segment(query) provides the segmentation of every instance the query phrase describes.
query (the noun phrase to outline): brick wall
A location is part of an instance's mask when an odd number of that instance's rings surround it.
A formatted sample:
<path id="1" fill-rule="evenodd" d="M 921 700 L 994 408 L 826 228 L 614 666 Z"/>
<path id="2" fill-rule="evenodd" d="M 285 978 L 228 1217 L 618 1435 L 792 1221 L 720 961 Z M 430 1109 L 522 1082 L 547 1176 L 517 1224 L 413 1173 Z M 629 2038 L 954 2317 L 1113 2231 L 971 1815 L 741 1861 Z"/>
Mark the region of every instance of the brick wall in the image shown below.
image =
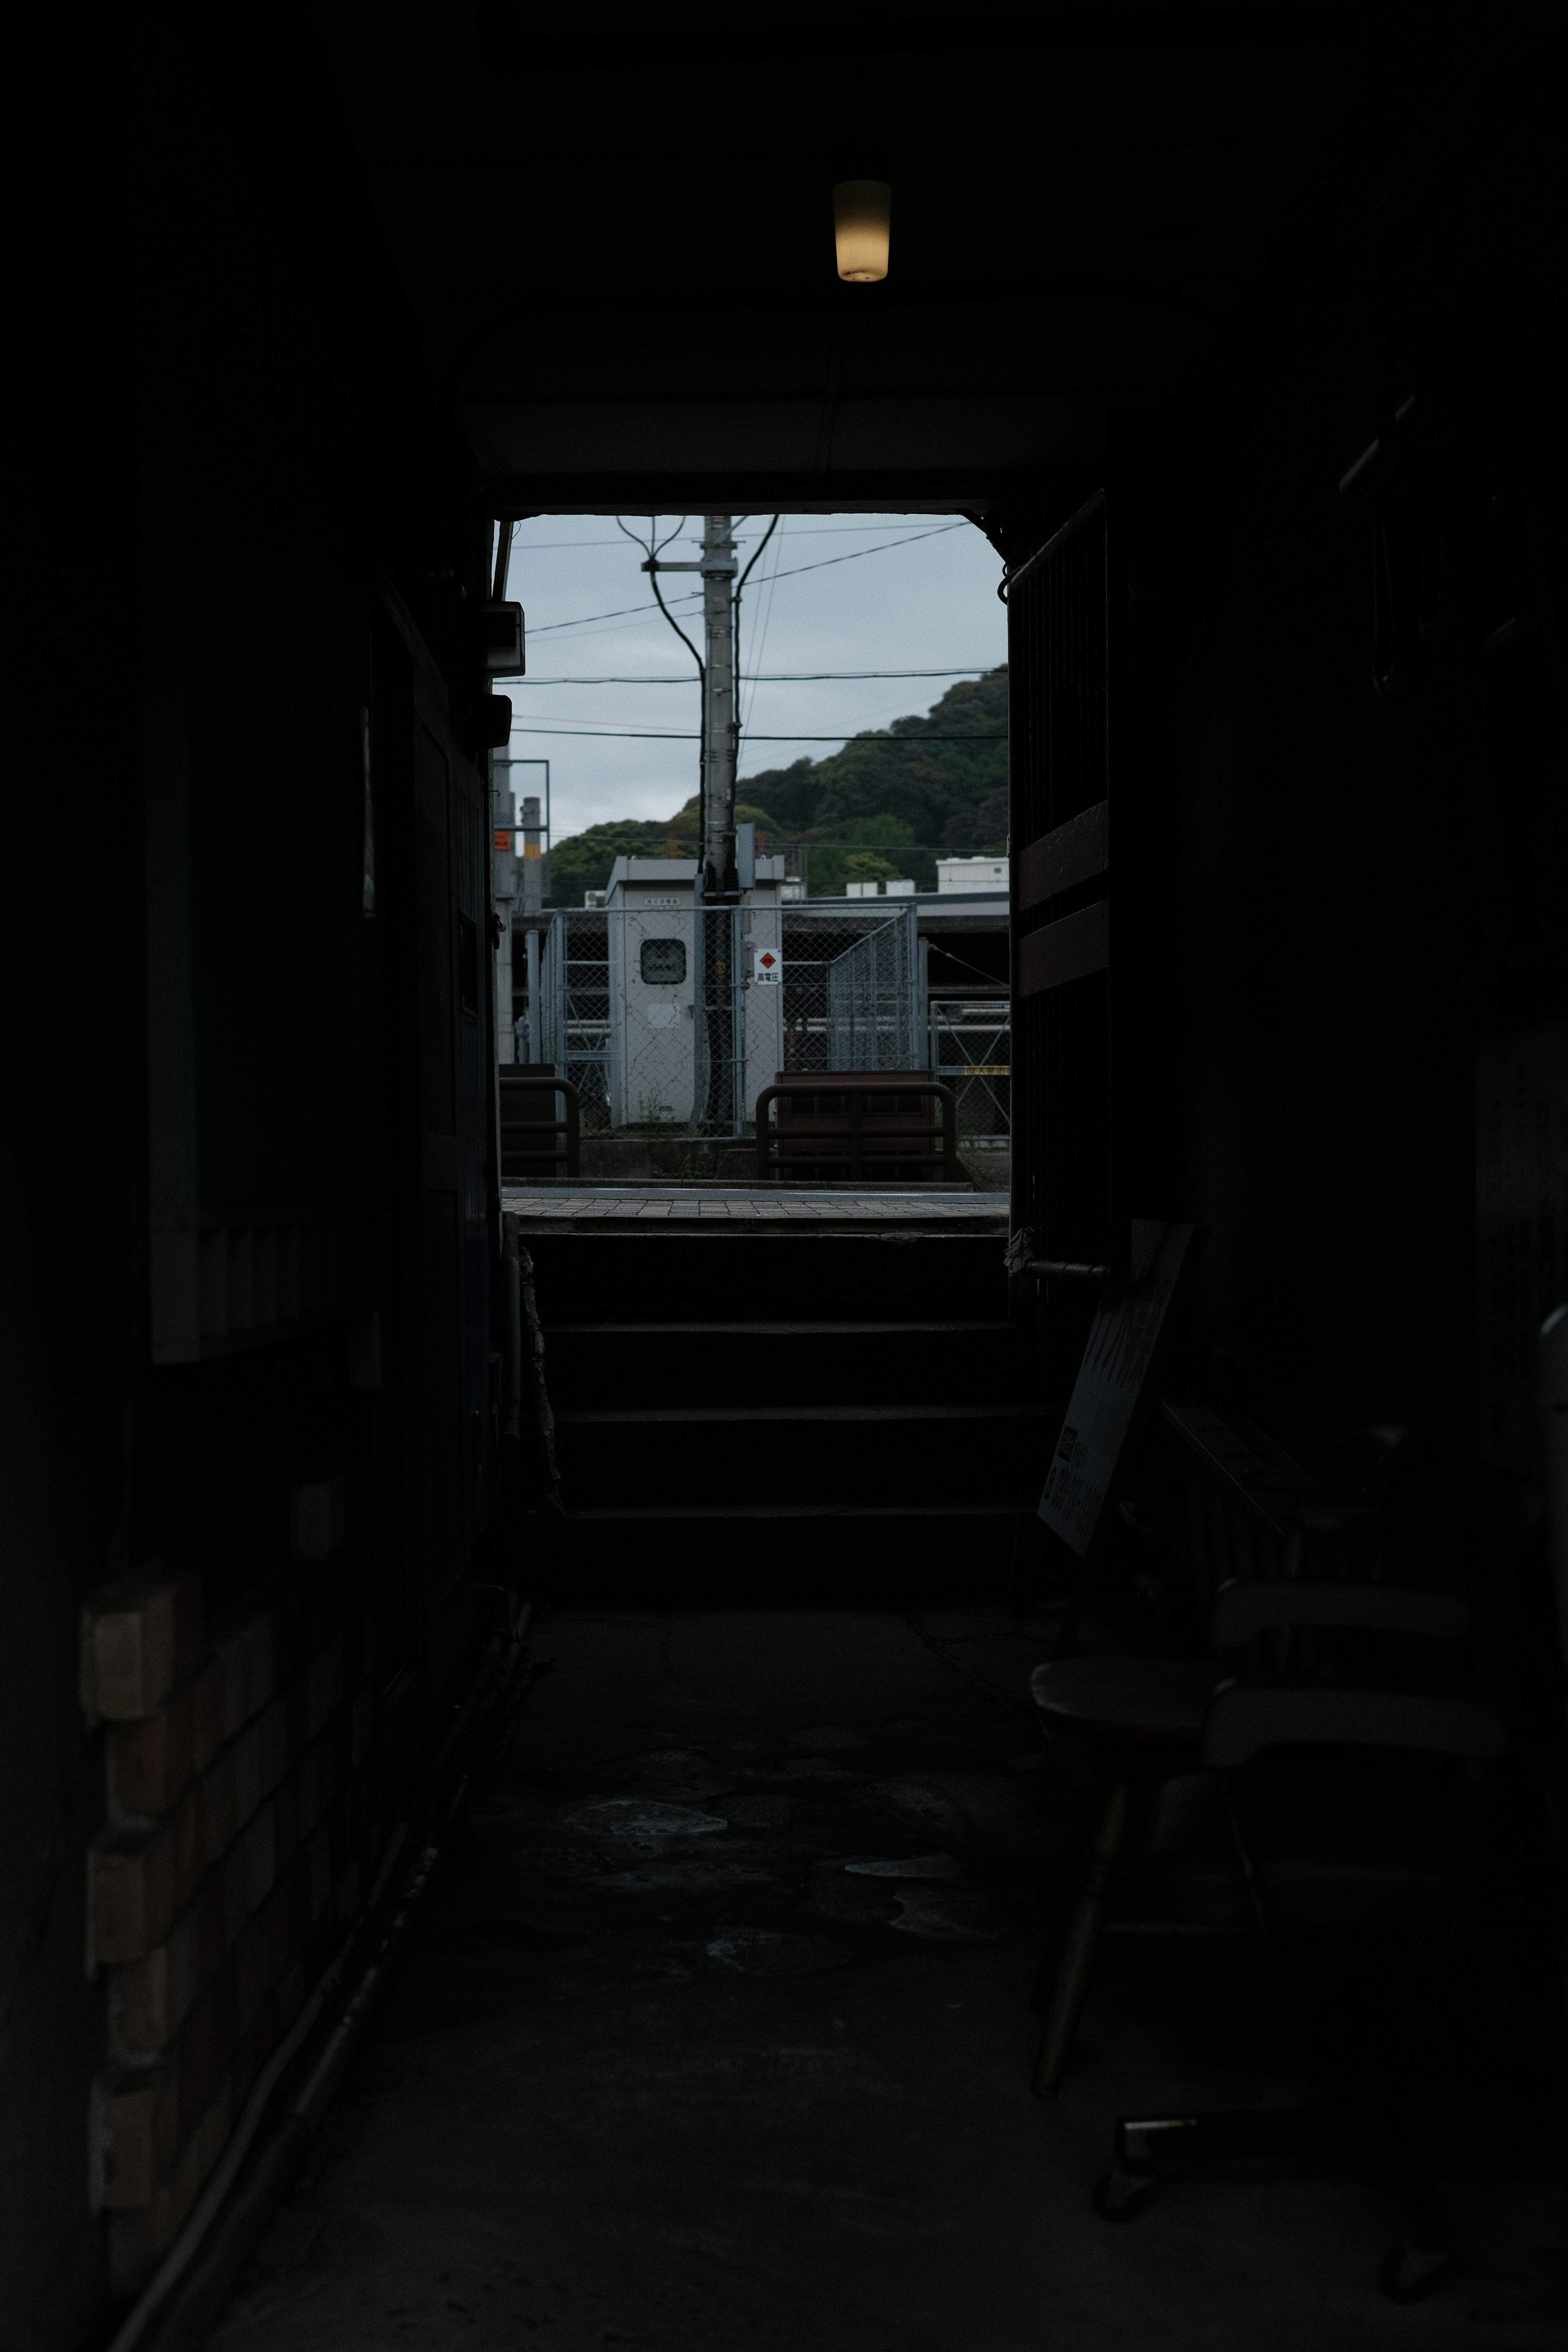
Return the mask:
<path id="1" fill-rule="evenodd" d="M 100 1588 L 89 1596 L 82 1624 L 82 1699 L 90 1723 L 102 1725 L 107 1817 L 89 1853 L 88 1967 L 107 1979 L 108 2050 L 93 2090 L 89 2136 L 90 2201 L 107 2219 L 111 2293 L 121 2301 L 139 2291 L 178 2231 L 219 2159 L 253 2083 L 360 1913 L 388 1826 L 372 1757 L 371 1633 L 366 1578 L 347 1542 L 344 1481 L 331 1478 L 294 1490 L 294 1553 L 228 1622 L 204 1627 L 197 1580 L 149 1575 Z"/>

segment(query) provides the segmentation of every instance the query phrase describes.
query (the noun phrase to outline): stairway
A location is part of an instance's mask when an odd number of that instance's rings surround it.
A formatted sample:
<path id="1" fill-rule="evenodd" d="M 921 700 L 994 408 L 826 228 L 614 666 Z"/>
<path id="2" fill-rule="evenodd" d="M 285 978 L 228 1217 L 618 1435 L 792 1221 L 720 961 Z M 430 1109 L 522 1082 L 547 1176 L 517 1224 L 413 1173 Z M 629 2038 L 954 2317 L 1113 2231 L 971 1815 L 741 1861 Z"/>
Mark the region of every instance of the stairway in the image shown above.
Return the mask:
<path id="1" fill-rule="evenodd" d="M 838 1601 L 881 1607 L 920 1599 L 996 1599 L 1006 1591 L 1019 1515 L 1034 1512 L 1059 1414 L 1031 1393 L 1027 1345 L 1006 1321 L 1002 1236 L 995 1233 L 773 1232 L 752 1234 L 674 1231 L 531 1234 L 567 1528 L 556 1597 L 651 1603 Z"/>

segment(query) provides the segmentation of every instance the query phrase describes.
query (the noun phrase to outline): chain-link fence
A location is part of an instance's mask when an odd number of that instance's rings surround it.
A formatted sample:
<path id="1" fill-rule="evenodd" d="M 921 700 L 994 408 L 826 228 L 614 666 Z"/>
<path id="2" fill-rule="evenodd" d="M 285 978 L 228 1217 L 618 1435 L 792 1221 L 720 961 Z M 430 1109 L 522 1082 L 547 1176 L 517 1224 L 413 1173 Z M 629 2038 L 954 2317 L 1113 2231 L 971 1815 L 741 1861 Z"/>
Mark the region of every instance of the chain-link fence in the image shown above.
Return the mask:
<path id="1" fill-rule="evenodd" d="M 579 1088 L 584 1131 L 741 1133 L 756 1091 L 773 1079 L 780 1034 L 780 925 L 776 907 L 694 908 L 689 893 L 671 892 L 668 902 L 558 912 L 552 920 L 541 962 L 542 1055 Z"/>
<path id="2" fill-rule="evenodd" d="M 541 1013 L 539 1040 L 542 1056 L 578 1088 L 583 1132 L 603 1132 L 610 1127 L 609 1087 L 611 1008 L 607 918 L 602 910 L 556 912 L 546 931 L 540 961 Z"/>
<path id="3" fill-rule="evenodd" d="M 579 1089 L 584 1132 L 672 1130 L 735 1135 L 748 1131 L 758 1094 L 782 1073 L 924 1068 L 927 1046 L 914 909 L 870 903 L 833 907 L 762 899 L 735 908 L 694 908 L 689 894 L 672 891 L 667 900 L 555 913 L 545 939 L 540 971 L 542 1055 Z"/>
<path id="4" fill-rule="evenodd" d="M 911 1070 L 924 1067 L 918 943 L 913 907 L 889 910 L 885 901 L 843 911 L 807 901 L 783 908 L 784 966 L 782 1052 L 778 1068 L 785 1076 L 830 1070 Z"/>
<path id="5" fill-rule="evenodd" d="M 1005 997 L 931 997 L 928 1003 L 928 1055 L 931 1076 L 952 1087 L 957 1102 L 959 1133 L 968 1139 L 994 1142 L 1005 1140 L 1011 1133 L 1011 1008 Z"/>

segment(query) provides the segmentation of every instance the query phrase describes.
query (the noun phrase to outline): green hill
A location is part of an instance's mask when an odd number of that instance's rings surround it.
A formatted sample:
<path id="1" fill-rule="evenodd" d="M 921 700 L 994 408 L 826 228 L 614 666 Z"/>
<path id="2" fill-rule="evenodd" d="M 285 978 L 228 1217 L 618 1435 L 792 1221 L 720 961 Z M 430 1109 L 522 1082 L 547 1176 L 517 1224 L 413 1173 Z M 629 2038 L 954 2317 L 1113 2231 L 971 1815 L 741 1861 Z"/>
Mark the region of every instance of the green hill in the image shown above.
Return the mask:
<path id="1" fill-rule="evenodd" d="M 794 848 L 805 853 L 805 872 L 813 896 L 840 893 L 847 879 L 908 877 L 924 887 L 935 887 L 935 854 L 1002 854 L 1006 834 L 1007 670 L 1005 667 L 948 689 L 926 715 L 896 719 L 887 730 L 855 736 L 837 753 L 742 777 L 736 820 L 756 822 L 759 849 Z M 668 820 L 624 820 L 600 824 L 561 840 L 552 855 L 552 896 L 557 905 L 580 905 L 585 889 L 605 887 L 616 856 L 696 856 L 699 809 L 695 795 Z M 972 734 L 982 740 L 970 742 L 937 740 Z"/>

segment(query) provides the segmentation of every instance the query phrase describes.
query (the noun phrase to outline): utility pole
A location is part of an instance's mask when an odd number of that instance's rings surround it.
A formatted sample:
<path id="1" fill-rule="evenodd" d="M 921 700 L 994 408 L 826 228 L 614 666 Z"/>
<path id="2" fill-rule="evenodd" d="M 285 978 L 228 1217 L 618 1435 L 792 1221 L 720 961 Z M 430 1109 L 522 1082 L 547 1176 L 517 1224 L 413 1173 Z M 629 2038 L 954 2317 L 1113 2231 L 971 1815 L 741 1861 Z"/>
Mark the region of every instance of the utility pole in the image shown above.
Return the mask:
<path id="1" fill-rule="evenodd" d="M 499 928 L 494 961 L 498 1061 L 508 1066 L 517 1059 L 514 1022 L 513 924 L 517 893 L 517 861 L 515 854 L 514 798 L 510 782 L 512 762 L 509 751 L 493 751 L 490 761 L 492 834 L 491 873 L 492 908 Z"/>
<path id="2" fill-rule="evenodd" d="M 540 847 L 540 802 L 536 796 L 521 796 L 518 810 L 521 839 L 518 859 L 521 923 L 525 935 L 526 1018 L 527 1062 L 537 1066 L 543 1057 L 540 992 L 540 934 L 542 923 L 542 866 Z"/>
<path id="3" fill-rule="evenodd" d="M 737 749 L 734 667 L 734 587 L 737 564 L 730 515 L 706 515 L 700 561 L 647 558 L 640 568 L 650 573 L 698 572 L 703 579 L 704 630 L 701 777 L 703 825 L 699 858 L 701 898 L 709 903 L 735 896 L 734 803 Z M 672 619 L 690 651 L 697 651 Z"/>
<path id="4" fill-rule="evenodd" d="M 736 890 L 734 802 L 737 757 L 735 714 L 734 614 L 735 546 L 730 515 L 706 515 L 700 568 L 703 583 L 705 654 L 703 734 L 706 756 L 703 803 L 703 898 L 710 903 L 732 898 Z"/>
<path id="5" fill-rule="evenodd" d="M 731 516 L 705 515 L 700 561 L 667 562 L 651 554 L 641 568 L 649 572 L 699 572 L 703 583 L 702 727 L 701 830 L 695 915 L 700 1028 L 704 1055 L 700 1066 L 697 1123 L 710 1131 L 738 1132 L 740 1063 L 735 937 L 739 922 L 734 806 L 738 745 L 735 667 L 735 603 L 737 566 Z M 696 648 L 667 611 L 666 614 L 695 656 Z"/>
<path id="6" fill-rule="evenodd" d="M 510 751 L 492 752 L 492 883 L 495 909 L 503 929 L 496 956 L 499 1058 L 508 1064 L 517 1058 L 516 993 L 526 986 L 525 1059 L 533 1063 L 544 1058 L 540 990 L 541 937 L 550 925 L 542 908 L 551 819 L 551 764 L 548 759 L 514 757 Z M 515 769 L 530 765 L 544 767 L 545 777 L 542 824 L 540 798 L 517 794 L 512 780 Z M 524 961 L 520 973 L 513 958 L 518 934 L 522 935 Z"/>

